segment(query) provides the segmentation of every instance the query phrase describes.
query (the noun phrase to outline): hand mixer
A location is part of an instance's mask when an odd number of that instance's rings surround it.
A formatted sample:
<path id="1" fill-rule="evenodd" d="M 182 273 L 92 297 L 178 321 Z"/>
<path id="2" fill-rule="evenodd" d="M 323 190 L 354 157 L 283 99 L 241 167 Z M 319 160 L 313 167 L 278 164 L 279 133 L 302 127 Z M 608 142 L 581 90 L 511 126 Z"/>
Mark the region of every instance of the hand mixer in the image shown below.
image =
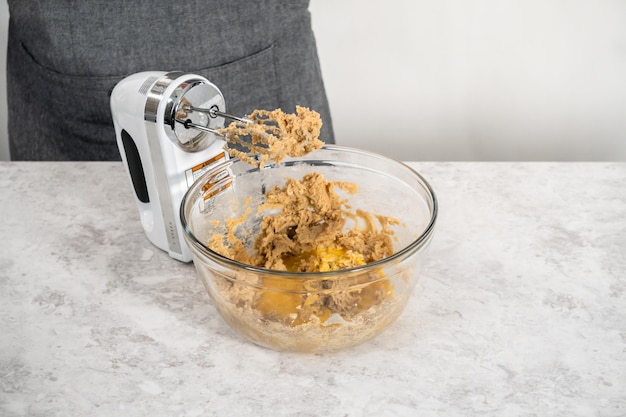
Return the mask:
<path id="1" fill-rule="evenodd" d="M 143 229 L 151 242 L 174 258 L 184 262 L 192 261 L 191 254 L 185 243 L 178 213 L 183 196 L 194 181 L 210 168 L 228 158 L 228 153 L 224 149 L 225 142 L 216 130 L 224 126 L 225 118 L 245 122 L 249 120 L 225 113 L 225 100 L 217 86 L 201 76 L 179 72 L 142 72 L 127 77 L 118 83 L 112 91 L 110 101 L 117 142 L 126 169 L 133 187 Z"/>

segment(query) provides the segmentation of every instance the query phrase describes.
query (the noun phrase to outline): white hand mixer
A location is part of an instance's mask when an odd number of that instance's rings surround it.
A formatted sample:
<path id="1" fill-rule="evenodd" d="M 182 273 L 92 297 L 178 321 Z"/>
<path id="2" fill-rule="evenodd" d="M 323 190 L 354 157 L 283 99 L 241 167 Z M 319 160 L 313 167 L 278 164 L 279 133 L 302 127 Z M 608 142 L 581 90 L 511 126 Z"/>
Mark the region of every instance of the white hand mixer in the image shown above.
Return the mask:
<path id="1" fill-rule="evenodd" d="M 158 247 L 168 252 L 170 256 L 184 262 L 192 261 L 191 254 L 185 243 L 178 213 L 183 196 L 195 179 L 215 165 L 229 158 L 224 148 L 226 142 L 216 130 L 224 126 L 225 118 L 247 122 L 245 119 L 224 113 L 225 101 L 219 89 L 204 77 L 180 72 L 143 72 L 129 76 L 118 83 L 112 91 L 110 101 L 118 146 L 133 187 L 143 228 L 150 241 Z"/>

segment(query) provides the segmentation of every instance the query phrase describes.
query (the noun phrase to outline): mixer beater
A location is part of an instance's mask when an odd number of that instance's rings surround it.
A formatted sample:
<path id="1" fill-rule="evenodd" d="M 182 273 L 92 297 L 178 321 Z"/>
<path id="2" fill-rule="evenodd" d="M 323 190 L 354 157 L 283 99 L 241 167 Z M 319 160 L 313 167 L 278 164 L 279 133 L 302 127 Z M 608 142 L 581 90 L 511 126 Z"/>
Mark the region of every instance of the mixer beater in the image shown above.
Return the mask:
<path id="1" fill-rule="evenodd" d="M 230 154 L 262 168 L 268 161 L 279 162 L 286 156 L 301 156 L 321 147 L 323 143 L 318 139 L 321 127 L 321 119 L 317 113 L 306 108 L 297 105 L 295 114 L 286 114 L 279 109 L 271 111 L 265 110 L 254 110 L 248 117 L 239 117 L 220 111 L 218 106 L 214 105 L 209 108 L 204 108 L 183 104 L 177 114 L 176 122 L 183 125 L 186 129 L 192 128 L 222 136 L 231 145 L 237 145 L 245 150 L 230 149 Z M 221 117 L 233 120 L 226 128 L 211 128 L 195 123 L 187 117 L 192 112 L 207 114 L 211 118 Z M 258 157 L 257 162 L 253 159 Z"/>

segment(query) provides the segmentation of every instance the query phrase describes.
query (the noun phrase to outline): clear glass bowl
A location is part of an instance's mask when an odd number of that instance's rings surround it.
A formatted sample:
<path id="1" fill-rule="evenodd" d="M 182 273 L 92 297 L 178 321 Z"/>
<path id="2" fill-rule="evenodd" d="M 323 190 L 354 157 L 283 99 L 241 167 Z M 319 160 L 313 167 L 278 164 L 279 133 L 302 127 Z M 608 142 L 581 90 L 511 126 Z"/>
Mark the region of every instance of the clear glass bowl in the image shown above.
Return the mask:
<path id="1" fill-rule="evenodd" d="M 291 159 L 259 169 L 235 159 L 224 162 L 201 176 L 190 188 L 183 199 L 180 213 L 186 241 L 192 252 L 195 266 L 207 291 L 224 320 L 235 330 L 255 343 L 275 350 L 319 353 L 341 349 L 361 343 L 379 334 L 399 317 L 410 297 L 434 231 L 438 208 L 435 193 L 423 177 L 405 164 L 374 153 L 332 145 L 327 146 L 304 157 Z M 229 259 L 206 247 L 209 240 L 229 218 L 245 218 L 241 230 L 247 231 L 249 247 L 253 246 L 254 236 L 261 219 L 255 208 L 264 202 L 264 193 L 275 185 L 283 186 L 286 178 L 300 179 L 309 172 L 322 173 L 327 180 L 357 183 L 358 192 L 346 196 L 351 207 L 398 219 L 400 224 L 395 227 L 394 254 L 382 260 L 347 270 L 312 273 L 297 273 L 258 268 Z M 319 308 L 314 312 L 309 308 L 313 303 L 319 306 L 321 300 L 349 299 L 348 308 Z M 249 206 L 252 214 L 242 216 Z"/>

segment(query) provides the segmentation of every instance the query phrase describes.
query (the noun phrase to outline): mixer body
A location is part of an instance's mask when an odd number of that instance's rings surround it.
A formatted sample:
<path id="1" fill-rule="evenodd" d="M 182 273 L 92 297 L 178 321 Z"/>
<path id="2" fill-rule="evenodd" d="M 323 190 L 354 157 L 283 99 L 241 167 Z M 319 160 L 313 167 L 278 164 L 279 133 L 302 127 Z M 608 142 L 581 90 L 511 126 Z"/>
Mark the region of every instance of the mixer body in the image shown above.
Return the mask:
<path id="1" fill-rule="evenodd" d="M 179 214 L 180 204 L 185 193 L 194 181 L 207 170 L 228 158 L 228 153 L 224 150 L 225 140 L 210 131 L 224 126 L 223 117 L 211 117 L 206 114 L 186 111 L 187 106 L 215 108 L 225 111 L 225 100 L 219 89 L 205 78 L 197 75 L 178 72 L 159 72 L 153 71 L 134 74 L 120 81 L 112 91 L 110 102 L 118 147 L 133 189 L 143 229 L 151 242 L 177 260 L 188 262 L 192 260 L 191 254 L 184 240 Z M 180 120 L 207 127 L 207 131 L 188 129 Z"/>

